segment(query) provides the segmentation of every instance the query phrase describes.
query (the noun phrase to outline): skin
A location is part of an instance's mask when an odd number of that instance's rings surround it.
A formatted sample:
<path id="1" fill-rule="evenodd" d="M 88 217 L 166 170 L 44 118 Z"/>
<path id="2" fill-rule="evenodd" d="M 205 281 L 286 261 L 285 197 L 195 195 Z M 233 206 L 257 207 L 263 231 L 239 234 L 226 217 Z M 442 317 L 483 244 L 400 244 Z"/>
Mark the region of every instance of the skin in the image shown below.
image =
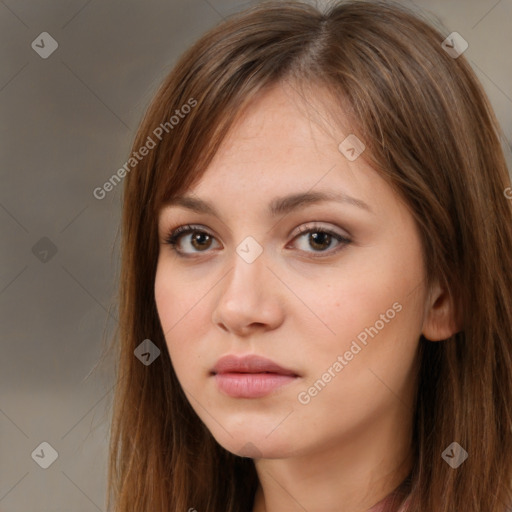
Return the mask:
<path id="1" fill-rule="evenodd" d="M 317 106 L 308 119 L 292 90 L 281 83 L 262 94 L 248 109 L 226 139 L 199 183 L 186 193 L 212 202 L 221 217 L 196 212 L 174 205 L 163 208 L 159 220 L 160 249 L 155 284 L 155 300 L 174 370 L 194 410 L 221 446 L 236 454 L 253 455 L 260 482 L 253 512 L 312 511 L 355 512 L 380 510 L 383 499 L 402 482 L 411 466 L 412 401 L 417 382 L 417 353 L 420 334 L 435 342 L 455 333 L 450 296 L 436 283 L 428 290 L 425 284 L 422 249 L 415 221 L 405 204 L 362 156 L 350 162 L 337 148 L 351 131 L 323 127 Z M 256 353 L 298 373 L 299 377 L 263 398 L 233 398 L 220 393 L 210 371 L 219 358 L 227 354 L 243 355 Z M 397 302 L 403 307 L 345 366 L 307 404 L 300 403 L 297 396 L 317 382 L 366 327 L 372 326 Z M 271 219 L 266 213 L 271 199 L 301 191 L 341 191 L 368 204 L 370 211 L 345 202 L 319 202 Z M 185 224 L 196 224 L 213 237 L 195 244 L 191 234 L 183 235 L 178 247 L 193 258 L 180 257 L 164 240 L 170 231 Z M 316 228 L 330 228 L 352 240 L 347 244 L 327 239 L 318 243 L 296 229 L 309 229 L 314 221 Z M 263 254 L 249 264 L 235 252 L 238 245 L 249 235 L 263 247 Z"/>

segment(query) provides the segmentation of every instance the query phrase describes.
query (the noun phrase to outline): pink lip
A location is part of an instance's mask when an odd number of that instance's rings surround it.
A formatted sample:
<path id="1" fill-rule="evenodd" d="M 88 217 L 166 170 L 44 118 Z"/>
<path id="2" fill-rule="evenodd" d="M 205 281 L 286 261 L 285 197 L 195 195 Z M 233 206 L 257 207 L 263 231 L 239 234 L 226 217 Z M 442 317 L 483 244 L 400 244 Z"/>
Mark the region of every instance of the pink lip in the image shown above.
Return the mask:
<path id="1" fill-rule="evenodd" d="M 227 395 L 238 398 L 256 398 L 264 396 L 284 385 L 296 379 L 299 376 L 291 370 L 282 367 L 276 363 L 263 357 L 253 354 L 241 358 L 231 355 L 225 356 L 220 359 L 213 368 L 211 373 L 215 378 L 218 388 Z"/>

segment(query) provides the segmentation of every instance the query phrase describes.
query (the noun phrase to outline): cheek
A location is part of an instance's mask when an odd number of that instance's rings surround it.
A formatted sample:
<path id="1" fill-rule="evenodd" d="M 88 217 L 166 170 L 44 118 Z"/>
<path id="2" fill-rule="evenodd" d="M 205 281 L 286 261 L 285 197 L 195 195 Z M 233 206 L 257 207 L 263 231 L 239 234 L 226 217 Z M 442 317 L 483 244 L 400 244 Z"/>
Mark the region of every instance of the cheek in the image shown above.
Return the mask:
<path id="1" fill-rule="evenodd" d="M 183 369 L 191 367 L 199 362 L 201 352 L 197 345 L 206 339 L 206 333 L 209 327 L 208 320 L 212 316 L 209 311 L 204 289 L 199 290 L 195 287 L 188 286 L 183 273 L 178 272 L 170 266 L 158 263 L 154 287 L 155 301 L 160 322 L 172 362 L 178 377 L 184 373 Z"/>
<path id="2" fill-rule="evenodd" d="M 404 295 L 399 292 L 386 292 L 380 288 L 362 290 L 355 287 L 347 287 L 340 288 L 332 287 L 332 296 L 325 294 L 317 303 L 321 308 L 322 319 L 331 331 L 319 336 L 319 329 L 325 330 L 318 322 L 306 333 L 307 328 L 301 329 L 304 334 L 304 347 L 296 347 L 307 356 L 303 359 L 309 361 L 307 368 L 307 381 L 315 381 L 338 361 L 340 355 L 343 359 L 343 370 L 338 373 L 344 373 L 343 386 L 354 387 L 355 396 L 359 395 L 357 389 L 369 385 L 367 372 L 370 367 L 378 374 L 387 375 L 391 372 L 396 372 L 396 365 L 402 367 L 405 373 L 414 356 L 421 328 L 421 313 L 420 302 L 411 294 L 404 301 Z"/>
<path id="3" fill-rule="evenodd" d="M 308 362 L 305 368 L 305 381 L 300 387 L 296 408 L 305 424 L 325 424 L 323 419 L 327 413 L 331 421 L 324 428 L 334 436 L 338 430 L 348 429 L 381 414 L 395 406 L 397 399 L 406 402 L 414 387 L 414 361 L 418 346 L 422 315 L 421 302 L 421 288 L 413 292 L 404 284 L 403 288 L 386 288 L 381 281 L 373 280 L 366 289 L 345 282 L 343 286 L 331 286 L 322 297 L 322 317 L 333 331 L 334 335 L 313 336 L 311 331 L 306 337 L 308 341 L 298 351 L 303 353 L 302 360 Z"/>
<path id="4" fill-rule="evenodd" d="M 343 266 L 329 274 L 318 274 L 315 279 L 303 280 L 299 289 L 302 296 L 309 297 L 309 302 L 318 316 L 314 321 L 309 314 L 301 319 L 304 344 L 297 348 L 306 355 L 308 363 L 308 382 L 314 382 L 336 363 L 338 356 L 346 356 L 347 366 L 336 375 L 344 374 L 343 378 L 336 379 L 340 387 L 350 387 L 356 397 L 365 389 L 371 391 L 371 383 L 379 385 L 371 370 L 393 384 L 395 390 L 407 376 L 417 348 L 422 325 L 424 298 L 423 274 L 419 241 L 415 239 L 405 250 L 403 244 L 393 242 L 355 251 L 354 256 L 343 259 Z M 337 385 L 332 386 L 333 393 Z"/>
<path id="5" fill-rule="evenodd" d="M 204 313 L 205 295 L 209 288 L 208 277 L 196 280 L 202 285 L 191 285 L 186 271 L 180 271 L 178 266 L 164 258 L 158 261 L 154 287 L 155 302 L 164 333 L 168 333 L 192 328 L 196 323 L 197 315 Z M 214 280 L 210 277 L 212 284 Z"/>
<path id="6" fill-rule="evenodd" d="M 321 339 L 330 344 L 334 338 L 345 339 L 355 336 L 366 328 L 372 326 L 377 322 L 377 326 L 381 331 L 383 326 L 401 325 L 410 321 L 417 324 L 419 314 L 423 311 L 421 302 L 422 280 L 421 272 L 412 265 L 407 266 L 398 259 L 394 263 L 391 258 L 387 263 L 381 260 L 377 266 L 374 258 L 359 258 L 356 264 L 347 263 L 346 267 L 336 272 L 336 279 L 327 274 L 311 279 L 303 280 L 301 285 L 297 283 L 295 288 L 301 296 L 307 297 L 312 310 L 326 327 L 324 335 L 317 337 L 319 343 Z M 322 328 L 321 323 L 317 321 L 317 328 Z"/>

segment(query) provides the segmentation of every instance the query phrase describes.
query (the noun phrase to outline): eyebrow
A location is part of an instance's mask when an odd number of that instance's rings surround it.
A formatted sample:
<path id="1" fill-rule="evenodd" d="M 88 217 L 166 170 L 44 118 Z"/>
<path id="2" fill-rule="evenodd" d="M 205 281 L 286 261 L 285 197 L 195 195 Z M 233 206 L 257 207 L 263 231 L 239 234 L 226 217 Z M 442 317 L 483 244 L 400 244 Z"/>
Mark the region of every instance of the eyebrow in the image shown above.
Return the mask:
<path id="1" fill-rule="evenodd" d="M 344 193 L 337 193 L 326 191 L 308 191 L 275 198 L 269 203 L 268 212 L 268 216 L 275 217 L 281 215 L 285 215 L 302 207 L 328 201 L 334 201 L 355 206 L 371 213 L 374 213 L 368 204 L 361 200 L 348 195 Z M 191 196 L 182 195 L 180 196 L 174 196 L 165 202 L 165 206 L 169 207 L 176 206 L 188 209 L 197 213 L 202 213 L 220 217 L 217 211 L 211 202 Z"/>

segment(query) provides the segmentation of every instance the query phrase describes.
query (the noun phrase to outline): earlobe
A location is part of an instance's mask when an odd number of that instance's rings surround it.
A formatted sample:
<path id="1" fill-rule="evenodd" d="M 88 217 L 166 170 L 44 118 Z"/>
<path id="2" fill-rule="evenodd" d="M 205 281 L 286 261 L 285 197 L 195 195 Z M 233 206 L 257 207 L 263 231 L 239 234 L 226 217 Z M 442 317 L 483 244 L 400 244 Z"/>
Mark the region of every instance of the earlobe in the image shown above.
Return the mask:
<path id="1" fill-rule="evenodd" d="M 427 339 L 431 341 L 441 341 L 449 338 L 458 332 L 462 329 L 460 318 L 457 317 L 458 310 L 455 306 L 454 301 L 447 288 L 443 287 L 436 283 L 432 288 L 425 305 L 426 308 L 423 322 L 422 335 Z"/>

